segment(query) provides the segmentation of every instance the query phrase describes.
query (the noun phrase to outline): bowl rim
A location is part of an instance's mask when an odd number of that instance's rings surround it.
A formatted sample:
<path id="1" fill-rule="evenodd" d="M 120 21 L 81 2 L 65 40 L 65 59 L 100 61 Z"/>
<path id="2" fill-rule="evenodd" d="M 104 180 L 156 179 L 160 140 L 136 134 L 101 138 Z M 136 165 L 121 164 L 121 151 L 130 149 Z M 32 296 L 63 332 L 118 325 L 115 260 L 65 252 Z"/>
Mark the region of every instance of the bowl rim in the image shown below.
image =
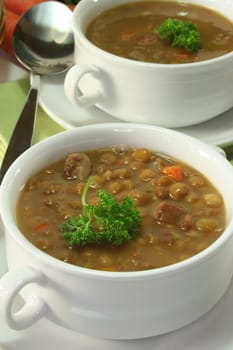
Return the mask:
<path id="1" fill-rule="evenodd" d="M 41 260 L 42 263 L 48 265 L 53 268 L 58 269 L 77 276 L 85 276 L 89 278 L 100 279 L 123 280 L 127 281 L 130 280 L 161 278 L 191 269 L 195 266 L 202 263 L 213 256 L 222 246 L 226 244 L 233 235 L 233 215 L 227 224 L 226 228 L 219 238 L 208 247 L 202 251 L 189 258 L 177 263 L 158 268 L 147 270 L 119 272 L 111 271 L 104 271 L 87 268 L 82 267 L 64 262 L 47 254 L 35 246 L 21 233 L 16 224 L 14 215 L 5 204 L 7 200 L 0 200 L 0 217 L 7 233 L 24 249 L 37 260 Z M 204 143 L 199 140 L 175 130 L 147 124 L 129 123 L 102 123 L 82 126 L 78 128 L 66 130 L 57 134 L 51 136 L 41 141 L 34 145 L 15 160 L 8 170 L 3 179 L 0 189 L 0 198 L 8 195 L 11 186 L 18 177 L 21 162 L 27 162 L 31 159 L 33 155 L 47 150 L 49 145 L 53 145 L 61 140 L 65 141 L 72 136 L 77 136 L 86 130 L 112 130 L 117 129 L 117 131 L 121 130 L 136 130 L 143 129 L 144 131 L 152 128 L 167 133 L 171 135 L 175 134 L 182 139 L 194 142 L 197 147 L 201 147 L 216 158 L 227 172 L 232 172 L 233 179 L 233 169 L 231 164 L 213 147 Z M 24 185 L 20 182 L 21 189 Z"/>

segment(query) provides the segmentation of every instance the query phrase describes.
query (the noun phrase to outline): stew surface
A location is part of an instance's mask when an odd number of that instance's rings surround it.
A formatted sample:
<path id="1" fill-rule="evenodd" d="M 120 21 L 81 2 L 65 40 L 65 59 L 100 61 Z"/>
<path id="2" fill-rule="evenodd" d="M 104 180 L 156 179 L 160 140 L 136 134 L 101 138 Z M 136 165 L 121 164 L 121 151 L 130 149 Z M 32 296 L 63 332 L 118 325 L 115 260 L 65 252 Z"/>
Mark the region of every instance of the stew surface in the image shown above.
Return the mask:
<path id="1" fill-rule="evenodd" d="M 201 61 L 209 59 L 223 55 L 233 50 L 233 23 L 222 15 L 208 8 L 186 3 L 173 1 L 146 1 L 117 6 L 98 15 L 89 25 L 86 32 L 87 38 L 98 47 L 113 54 L 134 60 L 167 64 L 187 63 Z M 199 50 L 192 52 L 187 52 L 180 48 L 170 46 L 167 42 L 160 40 L 158 33 L 158 29 L 162 22 L 168 18 L 175 18 L 187 21 L 192 21 L 196 26 L 200 34 L 201 40 L 201 46 Z"/>
<path id="2" fill-rule="evenodd" d="M 175 263 L 184 260 L 206 248 L 220 236 L 224 230 L 226 222 L 225 208 L 222 197 L 207 179 L 197 171 L 187 165 L 148 149 L 134 149 L 122 146 L 88 151 L 84 153 L 73 153 L 41 170 L 29 179 L 22 190 L 18 201 L 17 212 L 18 226 L 28 240 L 40 249 L 56 258 L 72 264 L 94 269 L 114 271 L 132 271 L 156 268 Z M 61 226 L 65 219 L 71 216 L 76 216 L 82 213 L 80 200 L 83 188 L 87 179 L 91 175 L 93 179 L 87 198 L 87 202 L 93 204 L 99 202 L 95 191 L 102 189 L 107 192 L 111 192 L 120 203 L 126 195 L 130 196 L 134 201 L 142 216 L 143 220 L 138 232 L 132 240 L 120 246 L 105 244 L 88 245 L 83 247 L 69 246 L 62 235 Z"/>

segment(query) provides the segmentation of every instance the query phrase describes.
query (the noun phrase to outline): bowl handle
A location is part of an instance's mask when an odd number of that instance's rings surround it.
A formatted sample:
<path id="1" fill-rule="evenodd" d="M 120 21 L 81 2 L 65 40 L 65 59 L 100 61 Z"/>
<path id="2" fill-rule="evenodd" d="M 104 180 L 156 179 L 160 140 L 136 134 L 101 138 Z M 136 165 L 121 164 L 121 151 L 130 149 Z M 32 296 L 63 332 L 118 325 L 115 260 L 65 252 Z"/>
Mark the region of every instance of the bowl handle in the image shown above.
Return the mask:
<path id="1" fill-rule="evenodd" d="M 86 107 L 94 106 L 98 102 L 101 97 L 102 93 L 101 92 L 100 85 L 95 86 L 95 83 L 89 84 L 90 88 L 89 92 L 82 93 L 80 87 L 81 80 L 85 77 L 85 75 L 93 77 L 100 82 L 101 75 L 101 71 L 97 67 L 93 65 L 75 65 L 70 68 L 65 77 L 64 83 L 64 87 L 65 93 L 68 98 L 73 104 L 77 104 Z"/>
<path id="2" fill-rule="evenodd" d="M 44 284 L 45 276 L 36 270 L 28 266 L 18 269 L 12 270 L 8 272 L 1 278 L 0 283 L 0 301 L 1 307 L 0 311 L 9 327 L 15 330 L 21 330 L 26 328 L 30 326 L 39 320 L 45 313 L 47 306 L 43 300 L 39 297 L 35 295 L 32 296 L 30 300 L 27 300 L 21 309 L 17 312 L 13 312 L 13 305 L 16 298 L 21 289 L 25 286 L 31 283 L 35 282 L 39 284 Z"/>

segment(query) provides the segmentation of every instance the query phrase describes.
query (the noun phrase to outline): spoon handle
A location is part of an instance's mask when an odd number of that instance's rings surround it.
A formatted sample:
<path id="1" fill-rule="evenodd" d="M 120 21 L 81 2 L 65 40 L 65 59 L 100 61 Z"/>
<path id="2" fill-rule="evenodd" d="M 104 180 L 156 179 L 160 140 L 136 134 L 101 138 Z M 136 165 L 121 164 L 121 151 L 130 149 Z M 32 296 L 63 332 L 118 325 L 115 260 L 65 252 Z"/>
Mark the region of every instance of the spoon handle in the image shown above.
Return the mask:
<path id="1" fill-rule="evenodd" d="M 32 86 L 28 94 L 27 100 L 16 124 L 9 143 L 4 157 L 0 171 L 0 185 L 6 172 L 15 159 L 31 146 L 32 139 L 34 127 L 35 119 L 37 108 L 38 90 Z"/>

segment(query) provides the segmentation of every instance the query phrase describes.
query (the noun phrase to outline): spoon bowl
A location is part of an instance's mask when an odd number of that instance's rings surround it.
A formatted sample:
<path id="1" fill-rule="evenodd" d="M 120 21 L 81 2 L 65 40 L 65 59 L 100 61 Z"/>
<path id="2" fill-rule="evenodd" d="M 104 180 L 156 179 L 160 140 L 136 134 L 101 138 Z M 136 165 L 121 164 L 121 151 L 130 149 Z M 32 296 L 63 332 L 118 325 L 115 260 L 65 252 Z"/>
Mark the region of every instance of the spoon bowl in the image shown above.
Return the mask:
<path id="1" fill-rule="evenodd" d="M 43 75 L 60 73 L 66 70 L 73 62 L 73 55 L 74 45 L 71 19 L 72 13 L 68 7 L 60 3 L 53 1 L 49 1 L 33 7 L 22 16 L 15 29 L 13 39 L 13 44 L 15 55 L 24 67 L 36 74 Z"/>
<path id="2" fill-rule="evenodd" d="M 27 99 L 14 129 L 0 169 L 0 185 L 6 172 L 13 161 L 22 153 L 31 146 L 37 108 L 38 93 L 40 82 L 40 75 L 46 75 L 57 74 L 63 72 L 71 66 L 73 62 L 74 41 L 72 27 L 72 11 L 65 5 L 56 1 L 47 1 L 34 6 L 27 11 L 20 19 L 16 26 L 13 36 L 13 46 L 15 55 L 18 60 L 25 68 L 31 72 L 31 88 L 28 94 Z"/>

